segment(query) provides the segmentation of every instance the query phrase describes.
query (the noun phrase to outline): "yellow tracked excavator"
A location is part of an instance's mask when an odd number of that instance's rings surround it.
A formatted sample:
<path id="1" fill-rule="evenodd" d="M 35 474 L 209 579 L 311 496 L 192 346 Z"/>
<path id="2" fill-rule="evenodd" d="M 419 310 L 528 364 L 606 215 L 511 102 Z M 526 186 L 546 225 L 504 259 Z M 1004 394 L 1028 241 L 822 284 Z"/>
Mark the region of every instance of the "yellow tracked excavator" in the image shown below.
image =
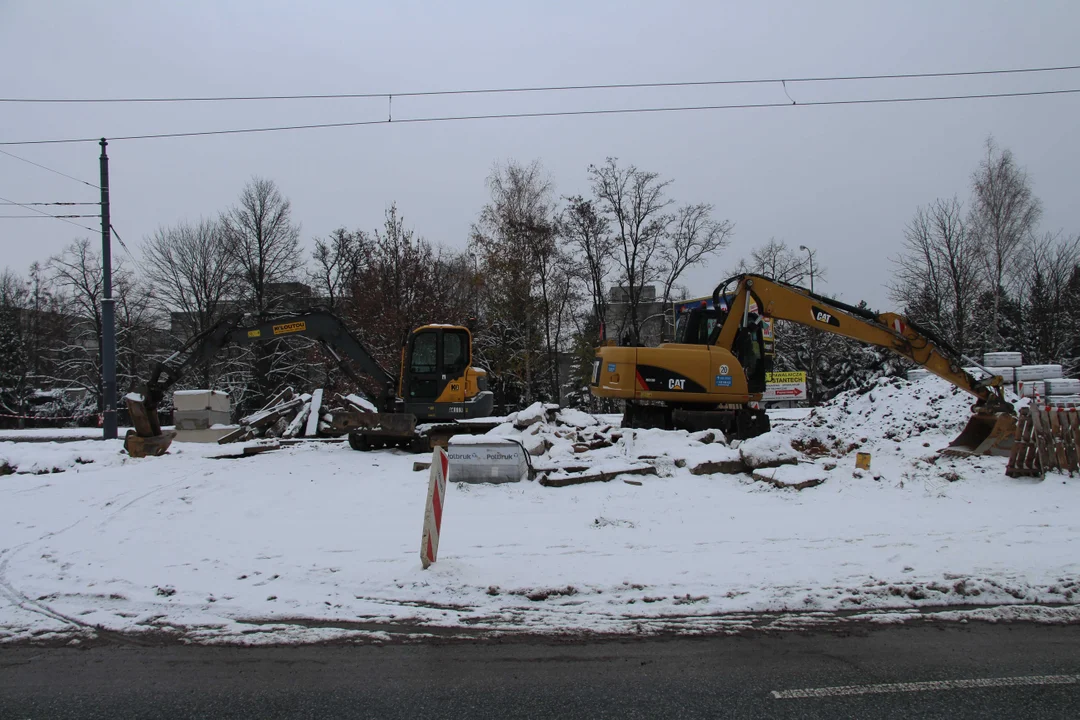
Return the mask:
<path id="1" fill-rule="evenodd" d="M 225 346 L 265 342 L 283 337 L 306 336 L 321 342 L 355 382 L 361 380 L 343 360 L 349 358 L 377 385 L 373 396 L 378 412 L 351 412 L 335 416 L 333 431 L 348 435 L 349 445 L 357 451 L 396 446 L 416 452 L 431 451 L 435 445 L 444 445 L 451 435 L 481 433 L 497 425 L 498 421 L 483 422 L 493 411 L 493 393 L 487 389 L 487 372 L 473 366 L 472 335 L 466 327 L 431 324 L 413 329 L 401 351 L 402 371 L 395 376 L 382 367 L 364 344 L 349 331 L 341 319 L 330 312 L 316 307 L 305 312 L 280 316 L 250 324 L 242 313 L 229 315 L 207 330 L 195 336 L 173 354 L 157 363 L 141 393 L 128 394 L 126 400 L 134 428 L 125 437 L 125 448 L 133 458 L 165 454 L 176 432 L 161 428 L 157 410 L 167 393 L 192 367 L 211 361 Z"/>
<path id="2" fill-rule="evenodd" d="M 758 275 L 740 274 L 722 282 L 713 292 L 713 307 L 694 308 L 680 323 L 675 341 L 654 348 L 605 345 L 596 349 L 590 389 L 594 396 L 625 400 L 624 427 L 651 427 L 723 430 L 729 437 L 749 438 L 770 430 L 768 415 L 758 405 L 765 389 L 766 375 L 771 369 L 772 341 L 766 318 L 786 320 L 891 350 L 975 397 L 972 417 L 958 438 L 945 450 L 954 454 L 1003 453 L 1011 442 L 1016 424 L 1014 407 L 1005 399 L 1001 376 L 977 379 L 963 369 L 963 363 L 974 363 L 900 314 L 875 312 L 821 296 L 807 289 Z"/>

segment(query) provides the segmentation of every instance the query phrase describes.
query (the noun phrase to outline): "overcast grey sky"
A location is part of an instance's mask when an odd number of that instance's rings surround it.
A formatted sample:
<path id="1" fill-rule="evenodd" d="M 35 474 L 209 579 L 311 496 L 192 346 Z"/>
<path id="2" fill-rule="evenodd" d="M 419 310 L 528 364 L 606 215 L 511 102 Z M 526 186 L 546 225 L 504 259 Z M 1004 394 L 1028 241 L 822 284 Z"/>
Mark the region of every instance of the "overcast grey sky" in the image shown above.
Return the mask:
<path id="1" fill-rule="evenodd" d="M 274 179 L 291 200 L 306 246 L 338 226 L 372 229 L 394 200 L 417 232 L 445 246 L 464 248 L 470 226 L 487 197 L 485 179 L 495 161 L 541 159 L 562 196 L 587 192 L 586 166 L 612 155 L 673 180 L 671 195 L 680 202 L 709 202 L 736 226 L 734 246 L 685 278 L 693 294 L 706 294 L 748 249 L 772 237 L 819 250 L 830 293 L 886 309 L 890 264 L 914 209 L 942 195 L 967 198 L 969 179 L 990 133 L 1028 170 L 1044 206 L 1043 229 L 1080 232 L 1076 195 L 1078 94 L 1064 96 L 887 105 L 791 108 L 391 125 L 187 139 L 120 141 L 110 144 L 114 225 L 136 256 L 142 238 L 159 226 L 215 214 L 231 204 L 252 174 Z M 924 72 L 1079 64 L 1080 2 L 591 2 L 584 1 L 422 3 L 104 0 L 96 3 L 0 0 L 0 97 L 90 97 L 387 92 L 495 87 Z M 345 100 L 177 105 L 0 105 L 0 141 L 105 136 L 273 125 L 386 119 L 387 100 Z M 772 85 L 498 96 L 399 98 L 392 103 L 395 118 L 466 114 L 783 101 L 783 88 Z M 1080 88 L 1080 70 L 1052 74 L 925 81 L 883 81 L 788 85 L 795 100 Z M 86 232 L 54 220 L 0 220 L 3 263 L 21 272 Z M 0 196 L 22 202 L 97 200 L 93 190 L 0 154 Z M 0 147 L 88 181 L 97 182 L 96 144 Z"/>

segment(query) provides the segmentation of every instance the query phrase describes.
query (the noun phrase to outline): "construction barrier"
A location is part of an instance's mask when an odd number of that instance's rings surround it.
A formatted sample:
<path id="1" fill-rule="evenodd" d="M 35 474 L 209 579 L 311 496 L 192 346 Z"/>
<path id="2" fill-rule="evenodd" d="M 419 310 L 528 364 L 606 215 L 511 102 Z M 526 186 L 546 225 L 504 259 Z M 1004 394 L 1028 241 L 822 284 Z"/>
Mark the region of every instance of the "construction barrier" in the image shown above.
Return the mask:
<path id="1" fill-rule="evenodd" d="M 423 568 L 427 569 L 436 560 L 440 536 L 442 514 L 444 505 L 446 487 L 449 470 L 447 453 L 442 447 L 436 446 L 433 452 L 430 475 L 420 554 Z"/>
<path id="2" fill-rule="evenodd" d="M 1029 407 L 1020 410 L 1006 473 L 1009 477 L 1026 476 L 1043 476 L 1047 471 L 1055 469 L 1072 473 L 1080 471 L 1080 410 L 1073 408 L 1041 407 Z"/>

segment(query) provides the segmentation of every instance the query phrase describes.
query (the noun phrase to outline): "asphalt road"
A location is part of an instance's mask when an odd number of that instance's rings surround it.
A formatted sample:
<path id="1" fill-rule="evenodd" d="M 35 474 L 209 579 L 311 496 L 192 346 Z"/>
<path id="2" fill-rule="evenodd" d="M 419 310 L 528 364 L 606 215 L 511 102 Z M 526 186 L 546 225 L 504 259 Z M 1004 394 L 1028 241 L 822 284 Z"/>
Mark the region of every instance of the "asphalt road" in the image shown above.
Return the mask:
<path id="1" fill-rule="evenodd" d="M 526 642 L 289 648 L 99 647 L 84 650 L 8 647 L 0 649 L 0 717 L 5 720 L 83 718 L 207 718 L 230 717 L 285 718 L 728 718 L 1080 718 L 1080 626 L 968 625 L 945 627 L 894 627 L 844 635 L 824 633 L 715 638 L 590 642 Z"/>

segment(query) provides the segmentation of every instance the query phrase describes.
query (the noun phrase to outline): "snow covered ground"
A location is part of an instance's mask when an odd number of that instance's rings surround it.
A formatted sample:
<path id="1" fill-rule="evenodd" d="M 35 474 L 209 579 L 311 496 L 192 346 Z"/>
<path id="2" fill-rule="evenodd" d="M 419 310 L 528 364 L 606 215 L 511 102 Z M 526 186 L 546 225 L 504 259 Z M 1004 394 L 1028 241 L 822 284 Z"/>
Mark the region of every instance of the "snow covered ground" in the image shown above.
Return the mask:
<path id="1" fill-rule="evenodd" d="M 562 424 L 540 422 L 525 431 L 525 440 L 550 446 L 536 465 L 654 466 L 658 474 L 556 488 L 530 482 L 502 485 L 455 485 L 451 469 L 438 563 L 422 571 L 419 550 L 428 474 L 411 470 L 418 457 L 394 450 L 361 454 L 342 444 L 302 444 L 241 459 L 215 459 L 235 448 L 177 443 L 165 458 L 130 459 L 118 442 L 0 443 L 0 487 L 0 641 L 87 639 L 113 632 L 160 634 L 201 642 L 264 643 L 438 635 L 488 636 L 494 633 L 620 633 L 705 632 L 863 620 L 892 622 L 930 611 L 949 619 L 1080 621 L 1080 480 L 1053 473 L 1041 481 L 1006 478 L 1003 458 L 949 458 L 936 455 L 967 419 L 970 401 L 940 381 L 888 381 L 863 394 L 849 393 L 826 407 L 774 423 L 775 431 L 736 449 L 687 432 L 605 430 L 612 418 L 564 412 Z M 782 451 L 800 463 L 753 474 L 691 474 L 705 460 L 768 458 Z M 621 436 L 614 445 L 574 452 L 581 435 Z M 764 480 L 773 477 L 824 481 L 802 490 L 781 489 Z M 855 451 L 871 452 L 871 471 L 855 471 Z M 507 423 L 495 433 L 520 434 Z"/>
<path id="2" fill-rule="evenodd" d="M 68 439 L 94 439 L 101 438 L 103 431 L 99 428 L 75 427 L 77 428 L 37 428 L 15 429 L 0 429 L 0 441 L 15 441 L 38 440 L 44 438 L 53 438 L 57 440 Z M 126 429 L 120 429 L 120 437 L 122 437 Z"/>

